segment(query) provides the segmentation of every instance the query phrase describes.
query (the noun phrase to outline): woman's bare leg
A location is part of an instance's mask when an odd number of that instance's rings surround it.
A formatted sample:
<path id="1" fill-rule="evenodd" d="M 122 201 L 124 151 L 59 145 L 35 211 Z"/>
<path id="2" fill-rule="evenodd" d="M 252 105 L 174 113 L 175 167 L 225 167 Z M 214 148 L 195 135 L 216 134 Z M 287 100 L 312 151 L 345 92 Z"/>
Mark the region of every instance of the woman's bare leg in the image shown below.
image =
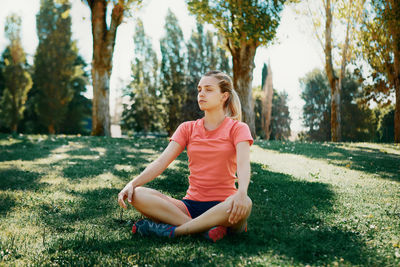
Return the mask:
<path id="1" fill-rule="evenodd" d="M 185 223 L 190 221 L 191 219 L 187 214 L 186 210 L 184 203 L 180 201 L 167 196 L 156 190 L 148 188 L 142 187 L 136 187 L 133 195 L 131 204 L 140 212 L 145 216 L 150 218 L 165 223 L 177 226 Z"/>
<path id="2" fill-rule="evenodd" d="M 210 209 L 198 217 L 194 219 L 190 220 L 183 224 L 179 226 L 175 229 L 175 236 L 191 234 L 195 233 L 204 232 L 215 226 L 222 226 L 231 227 L 234 231 L 238 231 L 244 228 L 244 224 L 246 224 L 247 220 L 251 212 L 251 208 L 247 213 L 246 217 L 234 225 L 228 222 L 229 217 L 230 213 L 227 212 L 230 206 L 229 202 L 225 201 Z M 247 199 L 251 202 L 250 198 Z"/>

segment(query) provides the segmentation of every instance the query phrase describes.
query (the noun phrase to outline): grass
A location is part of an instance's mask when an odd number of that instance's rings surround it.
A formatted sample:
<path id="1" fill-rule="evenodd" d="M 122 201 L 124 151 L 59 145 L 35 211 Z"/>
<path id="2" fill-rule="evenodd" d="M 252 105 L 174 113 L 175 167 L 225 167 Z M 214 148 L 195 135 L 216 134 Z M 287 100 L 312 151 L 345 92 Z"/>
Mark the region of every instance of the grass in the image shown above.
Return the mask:
<path id="1" fill-rule="evenodd" d="M 140 218 L 140 214 L 131 208 L 124 212 L 117 204 L 117 194 L 126 183 L 141 172 L 168 144 L 167 138 L 145 139 L 117 139 L 94 137 L 22 135 L 18 136 L 0 135 L 0 266 L 29 265 L 174 266 L 272 266 L 400 266 L 400 146 L 386 144 L 346 143 L 257 142 L 252 147 L 251 159 L 252 177 L 249 194 L 253 201 L 253 211 L 249 221 L 249 232 L 236 236 L 229 236 L 214 245 L 198 236 L 182 237 L 171 240 L 156 238 L 143 238 L 131 235 L 129 226 L 131 222 Z M 184 152 L 161 176 L 148 185 L 179 199 L 185 195 L 188 174 L 187 157 Z"/>

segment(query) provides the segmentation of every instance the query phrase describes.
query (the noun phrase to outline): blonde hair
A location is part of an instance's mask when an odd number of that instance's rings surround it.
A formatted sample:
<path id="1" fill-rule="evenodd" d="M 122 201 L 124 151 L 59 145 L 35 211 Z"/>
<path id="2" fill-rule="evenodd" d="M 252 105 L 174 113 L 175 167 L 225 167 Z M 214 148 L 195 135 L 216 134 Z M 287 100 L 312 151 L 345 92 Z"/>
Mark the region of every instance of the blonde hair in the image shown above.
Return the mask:
<path id="1" fill-rule="evenodd" d="M 234 90 L 233 85 L 232 79 L 226 74 L 222 72 L 217 70 L 213 70 L 206 73 L 204 76 L 210 76 L 216 78 L 218 81 L 218 85 L 222 93 L 228 92 L 229 96 L 224 105 L 225 114 L 229 117 L 235 120 L 240 121 L 242 120 L 242 116 L 241 105 L 239 97 L 236 91 Z"/>

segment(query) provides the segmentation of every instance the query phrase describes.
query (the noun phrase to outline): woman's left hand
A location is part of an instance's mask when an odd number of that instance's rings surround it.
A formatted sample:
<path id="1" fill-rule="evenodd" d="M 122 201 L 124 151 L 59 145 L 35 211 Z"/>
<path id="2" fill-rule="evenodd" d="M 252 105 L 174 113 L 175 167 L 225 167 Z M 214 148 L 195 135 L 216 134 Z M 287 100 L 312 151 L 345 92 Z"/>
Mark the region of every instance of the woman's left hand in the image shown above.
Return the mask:
<path id="1" fill-rule="evenodd" d="M 246 193 L 241 191 L 237 191 L 235 194 L 230 197 L 229 209 L 226 211 L 231 214 L 230 215 L 228 219 L 228 222 L 232 224 L 236 224 L 237 223 L 244 218 L 245 218 L 248 212 L 251 207 L 251 201 L 248 197 Z"/>

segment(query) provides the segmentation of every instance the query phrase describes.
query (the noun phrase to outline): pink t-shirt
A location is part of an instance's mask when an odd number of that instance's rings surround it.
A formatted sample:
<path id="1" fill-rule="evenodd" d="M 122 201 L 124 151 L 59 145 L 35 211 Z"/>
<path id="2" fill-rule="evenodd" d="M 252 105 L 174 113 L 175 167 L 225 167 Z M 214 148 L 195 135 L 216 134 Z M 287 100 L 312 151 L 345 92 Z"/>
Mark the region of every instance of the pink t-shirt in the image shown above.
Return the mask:
<path id="1" fill-rule="evenodd" d="M 254 142 L 247 124 L 234 120 L 227 116 L 217 129 L 209 131 L 204 128 L 204 118 L 193 121 L 188 121 L 181 124 L 177 129 L 170 139 L 180 144 L 183 148 L 186 147 L 189 160 L 189 168 L 190 172 L 189 181 L 189 187 L 184 198 L 197 201 L 223 201 L 228 197 L 237 191 L 235 183 L 237 167 L 236 156 L 236 146 L 239 142 L 248 141 L 251 146 Z"/>

